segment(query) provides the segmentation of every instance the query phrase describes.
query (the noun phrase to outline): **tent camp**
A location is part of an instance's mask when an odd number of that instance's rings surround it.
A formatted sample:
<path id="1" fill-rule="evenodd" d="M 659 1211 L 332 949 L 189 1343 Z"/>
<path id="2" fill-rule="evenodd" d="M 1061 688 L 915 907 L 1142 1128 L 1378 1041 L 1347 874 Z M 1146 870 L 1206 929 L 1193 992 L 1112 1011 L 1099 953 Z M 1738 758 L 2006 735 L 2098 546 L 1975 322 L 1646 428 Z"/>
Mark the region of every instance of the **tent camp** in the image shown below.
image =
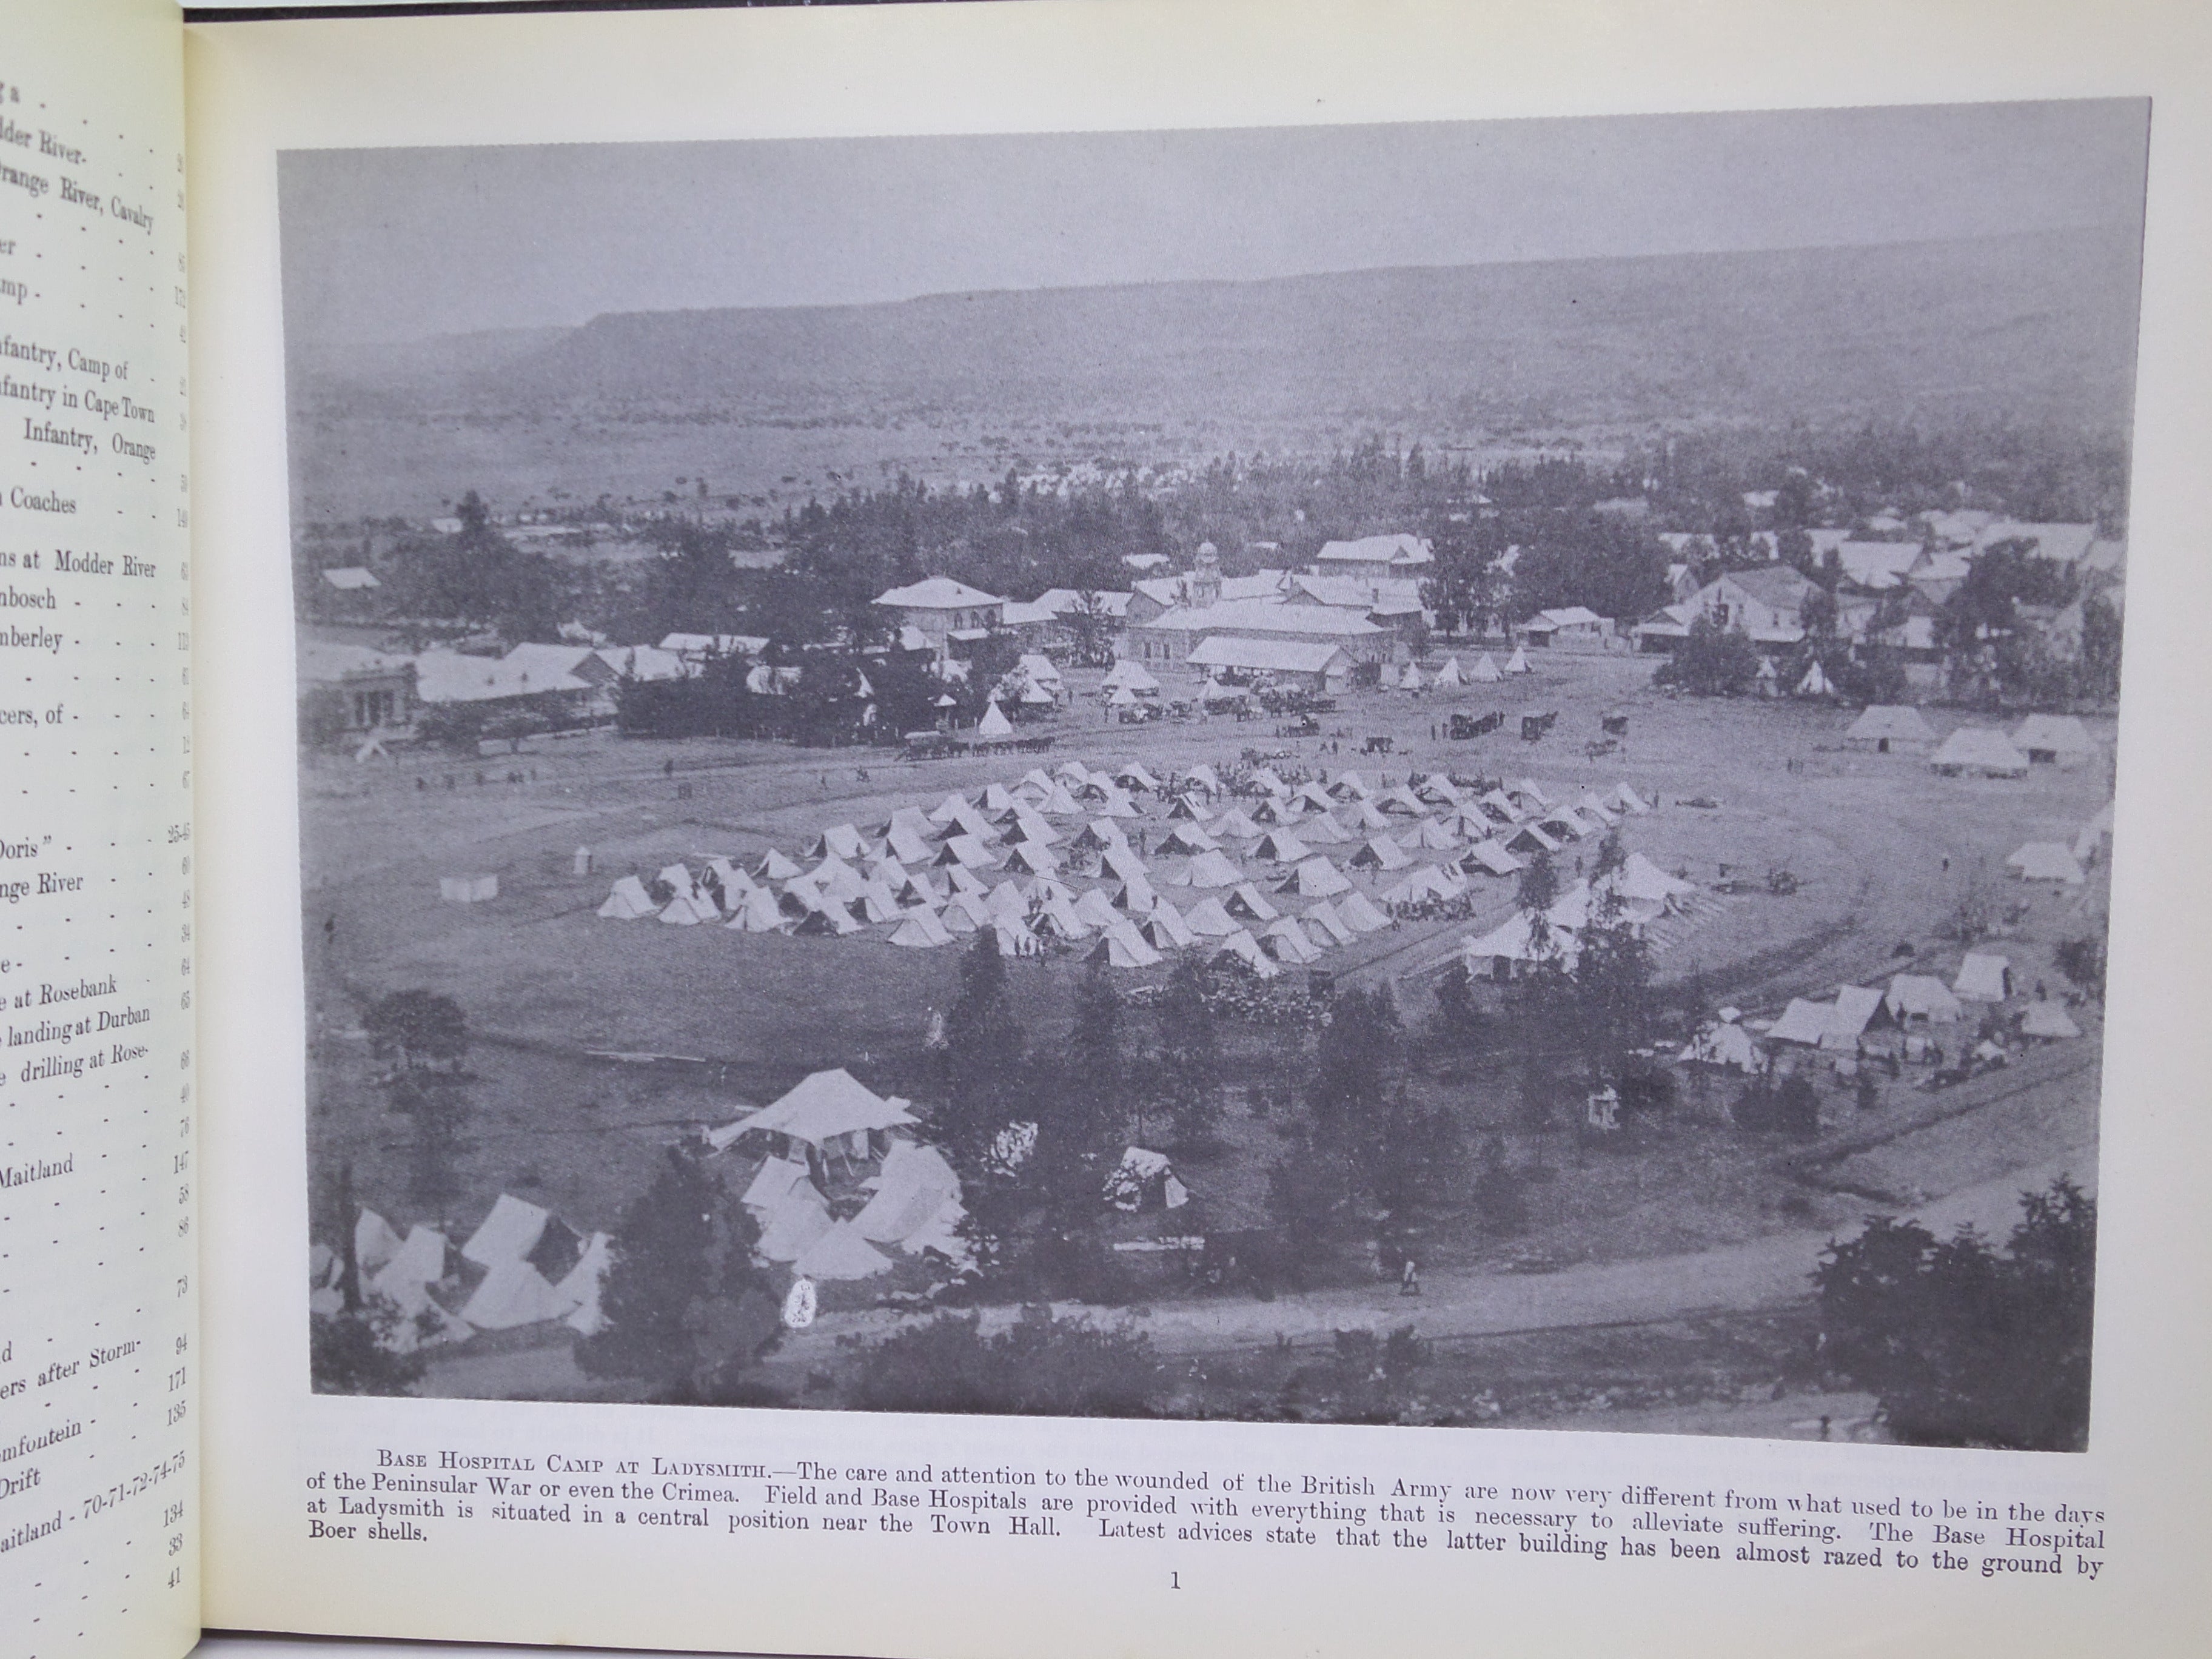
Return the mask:
<path id="1" fill-rule="evenodd" d="M 2041 999 L 2031 1004 L 2022 1017 L 2019 1030 L 2022 1036 L 2050 1041 L 2076 1038 L 2081 1036 L 2081 1030 L 2060 1003 Z"/>
<path id="2" fill-rule="evenodd" d="M 1962 1000 L 1992 1003 L 2006 1001 L 2014 994 L 2013 977 L 2008 957 L 1985 952 L 1967 952 L 1960 968 L 1950 988 Z"/>
<path id="3" fill-rule="evenodd" d="M 1525 823 L 1505 839 L 1504 845 L 1512 853 L 1533 856 L 1557 852 L 1562 843 L 1534 823 Z"/>
<path id="4" fill-rule="evenodd" d="M 512 1258 L 492 1266 L 460 1311 L 461 1320 L 481 1330 L 502 1330 L 562 1318 L 573 1310 L 574 1304 L 565 1301 L 555 1286 L 526 1261 Z"/>
<path id="5" fill-rule="evenodd" d="M 1525 675 L 1531 674 L 1534 672 L 1527 657 L 1525 647 L 1516 647 L 1510 659 L 1504 666 L 1503 673 L 1508 676 Z"/>
<path id="6" fill-rule="evenodd" d="M 1131 1146 L 1104 1183 L 1102 1197 L 1117 1209 L 1132 1212 L 1152 1207 L 1172 1210 L 1182 1207 L 1189 1201 L 1189 1189 L 1180 1181 L 1165 1153 Z"/>
<path id="7" fill-rule="evenodd" d="M 1304 806 L 1297 800 L 1270 797 L 1261 801 L 1249 815 L 1254 823 L 1267 827 L 1287 826 L 1294 823 L 1305 814 Z"/>
<path id="8" fill-rule="evenodd" d="M 1796 687 L 1796 695 L 1801 697 L 1828 696 L 1833 694 L 1833 688 L 1817 659 L 1811 662 Z"/>
<path id="9" fill-rule="evenodd" d="M 1346 769 L 1327 786 L 1328 793 L 1335 800 L 1344 802 L 1369 798 L 1375 793 L 1358 770 Z"/>
<path id="10" fill-rule="evenodd" d="M 761 1231 L 754 1252 L 768 1261 L 792 1262 L 834 1224 L 826 1201 L 811 1182 L 793 1186 L 775 1208 L 763 1212 L 758 1218 Z"/>
<path id="11" fill-rule="evenodd" d="M 1449 900 L 1465 889 L 1465 879 L 1433 865 L 1421 866 L 1382 893 L 1382 897 L 1386 904 L 1400 905 L 1418 903 L 1431 900 Z"/>
<path id="12" fill-rule="evenodd" d="M 1599 880 L 1598 885 L 1625 900 L 1656 902 L 1670 910 L 1678 909 L 1681 902 L 1697 890 L 1692 883 L 1664 872 L 1641 852 L 1632 852 L 1615 872 Z"/>
<path id="13" fill-rule="evenodd" d="M 1351 890 L 1352 884 L 1323 856 L 1315 855 L 1300 863 L 1277 888 L 1277 892 L 1324 898 Z"/>
<path id="14" fill-rule="evenodd" d="M 1504 677 L 1495 659 L 1486 651 L 1480 658 L 1469 674 L 1470 681 L 1479 683 L 1495 683 Z"/>
<path id="15" fill-rule="evenodd" d="M 832 902 L 827 902 L 806 910 L 790 930 L 797 937 L 843 936 L 860 932 L 860 925 L 845 907 Z"/>
<path id="16" fill-rule="evenodd" d="M 1013 736 L 1013 726 L 994 698 L 990 702 L 975 729 L 975 734 L 978 738 L 988 741 L 1000 741 Z"/>
<path id="17" fill-rule="evenodd" d="M 1410 851 L 1415 849 L 1445 850 L 1455 848 L 1460 844 L 1460 838 L 1437 820 L 1424 818 L 1404 831 L 1396 838 L 1400 846 Z"/>
<path id="18" fill-rule="evenodd" d="M 460 1249 L 463 1258 L 487 1268 L 526 1256 L 535 1248 L 550 1218 L 546 1209 L 502 1192 L 487 1216 Z M 368 1259 L 361 1255 L 357 1242 L 356 1255 L 364 1266 L 371 1265 Z M 391 1254 L 396 1254 L 400 1243 L 394 1237 Z M 380 1264 L 386 1256 L 374 1258 Z"/>
<path id="19" fill-rule="evenodd" d="M 1102 689 L 1109 691 L 1127 689 L 1140 696 L 1159 693 L 1161 684 L 1141 664 L 1133 659 L 1125 658 L 1119 659 L 1102 681 Z"/>
<path id="20" fill-rule="evenodd" d="M 1157 845 L 1155 850 L 1158 854 L 1166 856 L 1197 856 L 1204 854 L 1219 852 L 1219 843 L 1206 831 L 1200 829 L 1194 823 L 1177 824 Z"/>
<path id="21" fill-rule="evenodd" d="M 1232 807 L 1223 813 L 1208 826 L 1208 832 L 1218 839 L 1255 840 L 1263 833 L 1262 827 L 1255 823 L 1241 808 Z"/>
<path id="22" fill-rule="evenodd" d="M 1252 851 L 1252 856 L 1270 862 L 1279 864 L 1296 864 L 1312 855 L 1310 850 L 1297 836 L 1286 831 L 1275 831 L 1263 836 Z"/>
<path id="23" fill-rule="evenodd" d="M 1336 845 L 1355 838 L 1337 823 L 1334 817 L 1325 814 L 1319 814 L 1308 818 L 1299 825 L 1299 838 L 1311 846 Z"/>
<path id="24" fill-rule="evenodd" d="M 1606 799 L 1607 803 L 1619 811 L 1632 815 L 1647 814 L 1653 810 L 1652 803 L 1644 800 L 1627 782 L 1621 782 Z"/>
<path id="25" fill-rule="evenodd" d="M 1111 902 L 1113 908 L 1139 919 L 1150 915 L 1162 901 L 1146 877 L 1139 876 L 1127 881 L 1115 894 Z"/>
<path id="26" fill-rule="evenodd" d="M 2071 885 L 2081 885 L 2087 878 L 2067 844 L 2055 842 L 2032 842 L 2024 844 L 2008 857 L 2007 864 L 2019 879 L 2028 881 L 2049 881 Z"/>
<path id="27" fill-rule="evenodd" d="M 811 845 L 805 855 L 816 859 L 826 859 L 833 856 L 848 860 L 863 858 L 866 850 L 863 840 L 856 826 L 849 823 L 830 827 L 820 832 Z"/>
<path id="28" fill-rule="evenodd" d="M 1960 727 L 1949 735 L 1929 759 L 1930 769 L 1944 775 L 2015 778 L 2026 775 L 2029 761 L 2002 732 L 1993 728 Z"/>
<path id="29" fill-rule="evenodd" d="M 654 915 L 656 908 L 640 879 L 635 875 L 628 875 L 614 883 L 608 898 L 597 911 L 598 916 L 612 919 L 640 919 Z"/>
<path id="30" fill-rule="evenodd" d="M 2076 716 L 2033 713 L 2025 717 L 2011 738 L 2015 746 L 2026 754 L 2031 764 L 2051 764 L 2062 769 L 2076 769 L 2092 757 L 2095 748 L 2086 726 Z"/>
<path id="31" fill-rule="evenodd" d="M 1537 924 L 1540 919 L 1523 910 L 1517 910 L 1489 933 L 1464 940 L 1460 953 L 1471 973 L 1505 980 L 1529 963 L 1549 962 L 1571 970 L 1578 954 L 1580 944 L 1571 931 Z"/>
<path id="32" fill-rule="evenodd" d="M 1201 823 L 1213 817 L 1211 811 L 1194 793 L 1185 792 L 1174 796 L 1167 815 L 1170 820 Z"/>
<path id="33" fill-rule="evenodd" d="M 1073 908 L 1076 915 L 1094 927 L 1111 927 L 1127 920 L 1121 911 L 1118 910 L 1103 890 L 1092 888 L 1083 890 L 1073 902 Z"/>
<path id="34" fill-rule="evenodd" d="M 1446 661 L 1438 672 L 1434 684 L 1440 689 L 1457 687 L 1464 684 L 1464 678 L 1457 657 L 1454 655 L 1447 658 Z"/>

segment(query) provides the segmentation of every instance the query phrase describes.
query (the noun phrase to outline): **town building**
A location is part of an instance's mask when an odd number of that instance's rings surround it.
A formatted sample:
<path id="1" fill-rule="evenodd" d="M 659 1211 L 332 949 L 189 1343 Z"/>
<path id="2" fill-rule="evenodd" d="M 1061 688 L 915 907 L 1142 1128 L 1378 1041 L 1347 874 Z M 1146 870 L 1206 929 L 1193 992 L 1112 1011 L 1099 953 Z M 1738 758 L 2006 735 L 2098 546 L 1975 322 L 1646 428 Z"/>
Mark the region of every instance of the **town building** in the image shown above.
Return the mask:
<path id="1" fill-rule="evenodd" d="M 893 613 L 899 626 L 914 629 L 929 649 L 941 656 L 950 654 L 955 644 L 974 643 L 1003 624 L 1005 600 L 950 578 L 934 575 L 920 582 L 887 591 L 873 600 L 874 605 Z"/>
<path id="2" fill-rule="evenodd" d="M 1350 686 L 1358 666 L 1344 647 L 1328 639 L 1311 641 L 1272 638 L 1246 638 L 1224 634 L 1208 636 L 1192 651 L 1188 659 L 1191 667 L 1246 677 L 1263 675 L 1279 685 L 1334 694 Z"/>
<path id="3" fill-rule="evenodd" d="M 1316 556 L 1316 568 L 1321 574 L 1369 579 L 1419 578 L 1434 562 L 1433 550 L 1427 540 L 1404 532 L 1327 542 Z"/>

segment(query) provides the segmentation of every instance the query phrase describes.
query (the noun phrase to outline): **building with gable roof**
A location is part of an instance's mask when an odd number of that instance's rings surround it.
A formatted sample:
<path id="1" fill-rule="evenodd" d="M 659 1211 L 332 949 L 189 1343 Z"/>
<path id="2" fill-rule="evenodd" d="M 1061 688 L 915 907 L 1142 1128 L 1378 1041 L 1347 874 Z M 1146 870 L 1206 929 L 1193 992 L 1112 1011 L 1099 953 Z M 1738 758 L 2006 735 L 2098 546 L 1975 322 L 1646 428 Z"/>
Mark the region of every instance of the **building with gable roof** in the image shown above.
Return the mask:
<path id="1" fill-rule="evenodd" d="M 945 576 L 932 576 L 920 582 L 885 591 L 872 604 L 893 613 L 900 628 L 915 629 L 930 649 L 940 656 L 949 655 L 952 643 L 979 640 L 1003 624 L 1006 600 Z"/>

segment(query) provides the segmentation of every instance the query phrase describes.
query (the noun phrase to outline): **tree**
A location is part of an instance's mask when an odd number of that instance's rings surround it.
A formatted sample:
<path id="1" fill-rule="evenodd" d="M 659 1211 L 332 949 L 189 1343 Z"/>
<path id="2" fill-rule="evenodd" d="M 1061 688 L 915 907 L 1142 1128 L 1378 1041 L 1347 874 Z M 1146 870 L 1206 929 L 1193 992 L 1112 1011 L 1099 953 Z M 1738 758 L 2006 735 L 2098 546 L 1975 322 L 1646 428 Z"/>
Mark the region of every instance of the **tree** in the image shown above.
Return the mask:
<path id="1" fill-rule="evenodd" d="M 1463 958 L 1454 958 L 1439 979 L 1436 993 L 1437 1007 L 1435 1027 L 1437 1036 L 1443 1042 L 1461 1050 L 1479 1050 L 1486 1045 L 1488 1035 L 1486 1020 L 1474 996 L 1474 975 Z"/>
<path id="2" fill-rule="evenodd" d="M 435 1062 L 456 1068 L 470 1046 L 465 1014 L 453 999 L 420 988 L 392 992 L 372 1004 L 363 1015 L 362 1024 L 379 1057 L 397 1058 L 403 1070 L 410 1072 Z"/>
<path id="3" fill-rule="evenodd" d="M 1587 922 L 1582 932 L 1572 978 L 1577 1028 L 1594 1089 L 1618 1078 L 1629 1053 L 1649 1043 L 1656 1014 L 1650 987 L 1654 969 L 1650 948 L 1640 927 L 1630 919 L 1619 893 L 1606 878 L 1623 866 L 1625 854 L 1616 830 L 1608 832 L 1599 849 Z"/>
<path id="4" fill-rule="evenodd" d="M 1875 1216 L 1851 1242 L 1829 1243 L 1814 1273 L 1825 1357 L 1836 1370 L 1878 1395 L 1882 1419 L 1905 1443 L 2035 1450 L 2081 1450 L 2087 1440 L 2097 1204 L 2069 1178 L 2060 1177 L 2046 1191 L 2021 1194 L 2022 1218 L 2001 1253 L 1967 1229 L 1943 1242 L 1917 1223 Z"/>
<path id="5" fill-rule="evenodd" d="M 1723 628 L 1709 615 L 1701 614 L 1692 622 L 1687 635 L 1654 677 L 1654 684 L 1677 687 L 1699 696 L 1741 696 L 1749 691 L 1757 681 L 1760 655 L 1747 633 L 1740 627 Z"/>
<path id="6" fill-rule="evenodd" d="M 1107 1159 L 1115 1149 L 1127 1079 L 1122 1043 L 1122 1004 L 1105 963 L 1093 962 L 1078 983 L 1074 1019 L 1064 1054 L 1061 1085 L 1053 1091 L 1034 1156 L 1038 1186 L 1055 1224 L 1070 1230 L 1089 1227 L 1097 1218 Z"/>
<path id="7" fill-rule="evenodd" d="M 379 1300 L 364 1310 L 347 1310 L 332 1316 L 313 1315 L 309 1323 L 312 1389 L 319 1394 L 391 1396 L 408 1395 L 426 1370 L 426 1363 L 420 1352 L 396 1353 L 390 1346 L 402 1316 L 388 1304 Z"/>
<path id="8" fill-rule="evenodd" d="M 624 1207 L 600 1297 L 605 1328 L 576 1345 L 577 1364 L 589 1376 L 644 1378 L 656 1398 L 683 1401 L 730 1401 L 741 1396 L 732 1384 L 781 1332 L 777 1308 L 750 1257 L 758 1236 L 750 1216 L 733 1204 L 693 1144 L 681 1143 L 667 1147 L 648 1189 Z"/>
<path id="9" fill-rule="evenodd" d="M 1158 1041 L 1154 1067 L 1157 1093 L 1162 1103 L 1173 1115 L 1178 1144 L 1188 1151 L 1206 1152 L 1218 1145 L 1223 1081 L 1220 1048 L 1213 1015 L 1206 1000 L 1206 971 L 1196 960 L 1185 959 L 1173 970 L 1157 1009 Z"/>
<path id="10" fill-rule="evenodd" d="M 1030 1307 L 1009 1328 L 992 1334 L 982 1333 L 979 1316 L 946 1313 L 876 1343 L 865 1351 L 850 1401 L 856 1409 L 1004 1415 L 1144 1416 L 1158 1411 L 1162 1379 L 1159 1363 L 1143 1334 L 1054 1316 L 1045 1307 Z"/>
<path id="11" fill-rule="evenodd" d="M 959 994 L 946 1015 L 942 1064 L 945 1100 L 937 1123 L 939 1139 L 968 1179 L 988 1178 L 992 1146 L 1003 1130 L 1019 1115 L 1023 1103 L 1024 1040 L 1012 1006 L 1006 964 L 999 951 L 994 931 L 984 929 L 961 958 Z"/>

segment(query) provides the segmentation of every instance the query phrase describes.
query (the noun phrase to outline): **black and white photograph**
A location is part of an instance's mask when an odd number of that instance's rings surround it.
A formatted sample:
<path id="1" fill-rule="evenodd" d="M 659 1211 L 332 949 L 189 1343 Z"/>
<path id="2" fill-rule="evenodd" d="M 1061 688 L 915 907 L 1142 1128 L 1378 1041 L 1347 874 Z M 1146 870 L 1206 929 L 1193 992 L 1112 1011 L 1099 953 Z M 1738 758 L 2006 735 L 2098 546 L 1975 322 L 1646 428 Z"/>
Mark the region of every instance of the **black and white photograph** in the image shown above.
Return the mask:
<path id="1" fill-rule="evenodd" d="M 1572 1430 L 2081 1452 L 2088 1442 L 2105 988 L 2148 103 L 2087 100 L 1243 129 L 287 151 L 279 164 L 307 1066 L 308 1373 L 318 1394 L 860 1411 Z"/>

